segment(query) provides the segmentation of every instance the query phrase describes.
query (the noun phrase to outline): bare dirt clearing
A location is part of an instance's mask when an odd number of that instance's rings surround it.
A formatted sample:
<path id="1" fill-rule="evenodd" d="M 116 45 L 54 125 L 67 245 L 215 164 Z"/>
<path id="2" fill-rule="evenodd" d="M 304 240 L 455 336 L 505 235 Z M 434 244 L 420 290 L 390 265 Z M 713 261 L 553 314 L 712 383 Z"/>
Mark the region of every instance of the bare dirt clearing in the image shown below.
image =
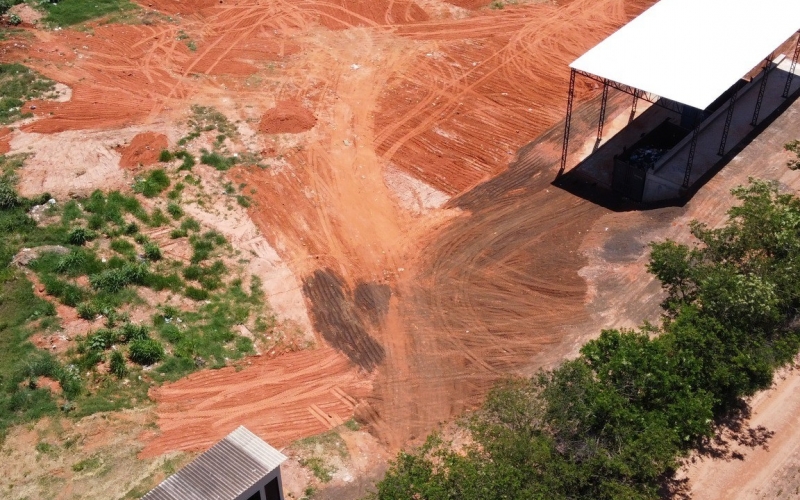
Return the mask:
<path id="1" fill-rule="evenodd" d="M 46 144 L 49 136 L 84 156 L 65 159 L 85 170 L 75 172 L 77 188 L 122 186 L 131 180 L 120 168 L 120 157 L 103 134 L 126 130 L 118 145 L 134 140 L 134 131 L 163 133 L 174 143 L 190 104 L 216 107 L 242 130 L 253 129 L 264 114 L 293 102 L 302 126 L 264 131 L 303 133 L 250 135 L 248 149 L 263 152 L 267 169 L 239 167 L 230 175 L 254 201 L 248 213 L 302 286 L 319 338 L 341 350 L 354 365 L 314 371 L 321 382 L 350 370 L 376 386 L 357 413 L 383 441 L 398 447 L 478 401 L 491 382 L 504 374 L 539 365 L 543 352 L 561 341 L 563 317 L 582 318 L 585 284 L 576 272 L 584 263 L 576 248 L 588 222 L 581 214 L 598 208 L 561 192 L 553 204 L 546 189 L 552 172 L 538 172 L 533 188 L 500 197 L 490 193 L 441 205 L 450 197 L 504 170 L 518 148 L 561 118 L 567 62 L 652 3 L 644 0 L 571 1 L 562 5 L 523 5 L 499 11 L 481 10 L 469 14 L 439 2 L 342 2 L 332 4 L 314 1 L 193 5 L 164 1 L 152 6 L 178 21 L 126 26 L 96 25 L 89 31 L 35 31 L 35 40 L 2 44 L 0 55 L 5 60 L 28 59 L 33 68 L 73 89 L 70 101 L 36 103 L 36 119 L 12 133 L 12 152 Z M 152 450 L 203 448 L 225 433 L 224 426 L 209 423 L 225 414 L 185 408 L 184 418 L 196 411 L 212 434 L 177 441 L 171 430 L 169 404 L 180 399 L 180 383 L 155 397 L 162 402 L 163 438 Z M 307 384 L 306 378 L 271 386 L 267 370 L 263 389 L 233 399 L 244 407 L 281 395 L 281 403 L 308 414 L 307 396 L 282 392 L 286 385 Z M 394 193 L 385 173 L 391 168 L 431 185 L 428 189 L 412 186 L 420 200 L 412 211 L 398 202 L 411 188 Z M 25 193 L 55 188 L 48 162 L 36 168 L 37 155 L 21 175 Z M 283 422 L 289 437 L 313 431 L 307 424 Z M 232 388 L 255 367 L 227 375 Z M 94 137 L 102 141 L 88 158 L 85 139 Z M 499 193 L 518 182 L 509 170 Z M 580 98 L 591 96 L 592 88 L 584 87 Z M 268 440 L 284 440 L 261 429 Z"/>
<path id="2" fill-rule="evenodd" d="M 239 3 L 155 1 L 152 7 L 176 19 L 147 25 L 98 25 L 87 31 L 34 31 L 35 38 L 0 44 L 0 60 L 21 60 L 73 89 L 69 101 L 36 103 L 36 119 L 1 137 L 13 152 L 35 152 L 20 175 L 24 194 L 56 189 L 80 191 L 130 185 L 131 174 L 123 170 L 117 147 L 142 132 L 162 133 L 172 145 L 182 136 L 191 105 L 214 106 L 236 125 L 240 138 L 223 140 L 232 152 L 254 154 L 265 168 L 243 164 L 225 174 L 252 202 L 247 210 L 252 222 L 186 210 L 209 226 L 222 226 L 258 273 L 275 272 L 265 283 L 276 311 L 304 326 L 313 324 L 319 349 L 251 359 L 250 366 L 203 372 L 155 391 L 160 432 L 150 436 L 144 454 L 204 449 L 242 422 L 277 446 L 334 427 L 354 415 L 393 450 L 478 403 L 493 382 L 509 374 L 527 374 L 558 361 L 603 327 L 636 324 L 657 314 L 658 286 L 646 275 L 647 241 L 661 237 L 686 237 L 689 219 L 719 220 L 731 201 L 726 192 L 753 172 L 797 182 L 776 157 L 761 159 L 757 170 L 736 159 L 685 207 L 639 212 L 612 211 L 551 185 L 560 148 L 560 129 L 549 129 L 563 117 L 568 62 L 651 4 L 651 0 L 582 0 L 469 11 L 440 1 L 243 1 Z M 596 106 L 576 110 L 575 137 L 596 128 Z M 617 95 L 612 98 L 608 120 L 628 111 L 629 98 Z M 582 84 L 578 94 L 583 102 L 596 95 L 596 89 Z M 784 131 L 769 143 L 776 153 L 789 138 Z M 452 2 L 462 7 L 475 8 L 475 2 Z"/>

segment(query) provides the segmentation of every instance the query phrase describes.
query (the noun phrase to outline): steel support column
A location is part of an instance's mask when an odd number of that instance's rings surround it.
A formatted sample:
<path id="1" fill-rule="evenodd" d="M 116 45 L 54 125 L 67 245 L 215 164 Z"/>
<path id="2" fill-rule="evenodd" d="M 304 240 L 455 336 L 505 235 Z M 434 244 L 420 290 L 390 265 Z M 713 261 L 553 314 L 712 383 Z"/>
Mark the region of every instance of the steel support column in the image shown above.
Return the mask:
<path id="1" fill-rule="evenodd" d="M 604 80 L 601 101 L 601 105 L 600 112 L 596 142 L 593 149 L 593 152 L 597 151 L 602 140 L 602 137 L 606 115 L 607 103 L 608 98 L 609 86 L 606 79 Z"/>
<path id="2" fill-rule="evenodd" d="M 719 156 L 723 156 L 725 153 L 725 149 L 734 112 L 734 109 L 737 98 L 738 93 L 738 89 L 734 88 L 733 94 L 730 100 L 729 108 L 727 112 L 726 119 L 724 125 L 721 141 L 718 153 Z"/>
<path id="3" fill-rule="evenodd" d="M 695 155 L 698 140 L 700 124 L 702 123 L 702 120 L 698 118 L 692 133 L 692 137 L 689 152 L 683 183 L 683 188 L 688 188 L 689 186 L 690 177 Z M 698 116 L 702 115 L 701 112 Z"/>
<path id="4" fill-rule="evenodd" d="M 773 56 L 771 55 L 766 61 L 762 73 L 762 78 L 751 124 L 752 126 L 756 126 L 758 124 L 758 120 L 763 101 L 763 98 L 765 94 L 768 78 L 771 63 Z"/>
<path id="5" fill-rule="evenodd" d="M 630 124 L 635 118 L 639 97 L 639 92 L 640 91 L 636 90 L 634 92 L 631 112 L 629 118 L 628 124 Z"/>
<path id="6" fill-rule="evenodd" d="M 794 76 L 794 72 L 797 66 L 798 57 L 800 57 L 800 34 L 798 34 L 798 39 L 797 44 L 795 50 L 793 54 L 792 60 L 789 71 L 787 77 L 782 97 L 787 98 L 789 94 Z"/>
<path id="7" fill-rule="evenodd" d="M 562 155 L 560 169 L 558 173 L 559 176 L 563 174 L 565 170 L 567 161 L 569 140 L 570 133 L 572 112 L 574 99 L 574 95 L 576 75 L 576 71 L 572 68 L 570 75 L 567 109 L 565 120 L 564 134 L 562 148 Z"/>

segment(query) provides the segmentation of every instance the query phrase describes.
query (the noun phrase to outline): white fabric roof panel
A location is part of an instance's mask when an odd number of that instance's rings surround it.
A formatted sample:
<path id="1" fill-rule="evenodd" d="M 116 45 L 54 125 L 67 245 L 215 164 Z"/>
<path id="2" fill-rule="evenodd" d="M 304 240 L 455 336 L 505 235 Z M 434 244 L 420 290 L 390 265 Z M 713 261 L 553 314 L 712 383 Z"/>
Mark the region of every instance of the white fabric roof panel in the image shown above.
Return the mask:
<path id="1" fill-rule="evenodd" d="M 572 63 L 571 68 L 595 75 L 700 109 L 705 109 L 741 78 L 759 64 L 800 28 L 800 0 L 661 0 Z"/>

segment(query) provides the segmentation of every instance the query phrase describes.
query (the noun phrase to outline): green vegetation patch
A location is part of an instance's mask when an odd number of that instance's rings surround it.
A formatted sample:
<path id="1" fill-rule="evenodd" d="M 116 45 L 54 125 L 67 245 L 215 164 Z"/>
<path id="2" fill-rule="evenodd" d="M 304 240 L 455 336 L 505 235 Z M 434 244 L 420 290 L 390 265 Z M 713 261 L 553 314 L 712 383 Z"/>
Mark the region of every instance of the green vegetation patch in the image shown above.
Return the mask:
<path id="1" fill-rule="evenodd" d="M 140 193 L 149 198 L 152 198 L 158 195 L 170 186 L 170 180 L 166 173 L 163 169 L 156 169 L 151 171 L 144 177 L 137 178 L 133 188 L 134 192 Z"/>
<path id="2" fill-rule="evenodd" d="M 0 124 L 7 124 L 22 118 L 33 116 L 30 112 L 25 112 L 22 108 L 23 104 L 27 101 L 46 97 L 48 93 L 54 91 L 54 82 L 45 78 L 34 71 L 20 64 L 13 63 L 9 64 L 0 63 Z"/>
<path id="3" fill-rule="evenodd" d="M 70 26 L 82 23 L 90 20 L 117 15 L 130 13 L 140 9 L 137 5 L 127 0 L 62 0 L 56 3 L 50 3 L 48 2 L 41 4 L 47 11 L 44 22 L 59 26 Z"/>

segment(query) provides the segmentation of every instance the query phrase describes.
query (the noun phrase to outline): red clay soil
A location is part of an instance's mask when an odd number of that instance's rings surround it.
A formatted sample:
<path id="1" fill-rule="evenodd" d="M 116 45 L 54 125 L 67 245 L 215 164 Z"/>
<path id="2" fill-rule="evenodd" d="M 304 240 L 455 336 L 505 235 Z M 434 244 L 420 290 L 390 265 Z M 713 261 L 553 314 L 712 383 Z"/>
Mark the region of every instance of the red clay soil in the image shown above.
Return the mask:
<path id="1" fill-rule="evenodd" d="M 0 154 L 4 154 L 10 152 L 10 141 L 11 129 L 7 128 L 0 128 Z"/>
<path id="2" fill-rule="evenodd" d="M 187 13 L 180 23 L 93 27 L 93 32 L 37 31 L 33 40 L 0 44 L 0 61 L 23 61 L 73 89 L 71 102 L 37 104 L 37 120 L 23 127 L 23 132 L 49 133 L 72 129 L 111 128 L 185 119 L 190 105 L 232 101 L 241 108 L 252 107 L 259 114 L 275 101 L 310 102 L 314 138 L 281 153 L 284 161 L 278 169 L 238 168 L 230 173 L 232 181 L 246 182 L 253 201 L 249 214 L 302 284 L 319 341 L 332 347 L 271 359 L 257 358 L 249 368 L 202 372 L 153 392 L 162 434 L 148 445 L 147 455 L 175 449 L 203 449 L 242 423 L 277 445 L 323 430 L 354 413 L 388 444 L 398 448 L 479 402 L 492 382 L 510 373 L 525 373 L 563 358 L 585 329 L 588 287 L 578 272 L 588 260 L 579 250 L 587 230 L 609 211 L 551 186 L 560 147 L 560 133 L 547 136 L 509 168 L 517 150 L 562 118 L 568 76 L 567 63 L 649 5 L 653 0 L 576 0 L 564 5 L 524 5 L 476 12 L 464 19 L 430 19 L 424 8 L 407 0 L 316 0 L 191 4 L 169 0 L 154 0 L 154 7 L 168 14 Z M 447 210 L 416 218 L 400 208 L 383 177 L 389 163 L 455 197 Z M 575 113 L 575 134 L 596 128 L 596 114 Z M 597 94 L 586 84 L 579 89 L 579 102 Z M 180 30 L 197 45 L 190 51 Z M 612 99 L 609 117 L 622 101 Z M 352 399 L 367 401 L 354 409 Z"/>
<path id="3" fill-rule="evenodd" d="M 141 452 L 141 456 L 156 456 L 174 450 L 205 450 L 240 425 L 244 425 L 276 447 L 283 447 L 300 438 L 321 433 L 341 424 L 352 417 L 354 410 L 370 391 L 371 381 L 358 371 L 346 358 L 330 347 L 313 350 L 288 353 L 276 358 L 259 357 L 249 358 L 251 365 L 240 371 L 233 367 L 196 373 L 174 383 L 152 390 L 150 396 L 159 403 L 158 423 L 161 433 L 152 439 Z"/>
<path id="4" fill-rule="evenodd" d="M 375 118 L 377 151 L 387 161 L 449 194 L 456 194 L 502 171 L 517 151 L 529 138 L 537 136 L 563 117 L 569 75 L 568 64 L 653 2 L 645 0 L 593 2 L 575 1 L 563 7 L 549 3 L 488 12 L 465 19 L 399 27 L 398 34 L 412 39 L 430 41 L 437 49 L 418 56 L 413 64 L 392 79 L 381 97 L 380 106 Z M 584 78 L 578 86 L 579 99 L 584 99 L 592 89 Z"/>
<path id="5" fill-rule="evenodd" d="M 121 153 L 120 166 L 124 168 L 133 169 L 142 166 L 146 166 L 154 164 L 158 162 L 161 151 L 168 148 L 168 141 L 166 135 L 149 132 L 144 132 L 136 135 L 129 144 L 120 148 L 119 151 Z"/>
<path id="6" fill-rule="evenodd" d="M 269 110 L 263 115 L 259 125 L 259 131 L 265 134 L 294 133 L 299 133 L 312 129 L 316 123 L 318 121 L 311 111 L 304 107 L 301 103 L 291 100 L 285 100 L 277 103 L 275 107 Z"/>

